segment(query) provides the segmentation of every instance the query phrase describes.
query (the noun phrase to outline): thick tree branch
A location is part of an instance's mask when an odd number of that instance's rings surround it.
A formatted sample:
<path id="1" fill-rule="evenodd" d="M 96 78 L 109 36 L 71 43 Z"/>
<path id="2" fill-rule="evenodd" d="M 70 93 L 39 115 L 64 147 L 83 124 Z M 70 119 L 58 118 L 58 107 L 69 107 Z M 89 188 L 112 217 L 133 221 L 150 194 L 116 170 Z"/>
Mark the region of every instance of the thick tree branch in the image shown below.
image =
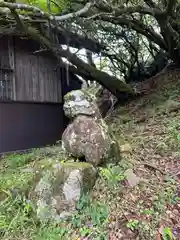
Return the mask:
<path id="1" fill-rule="evenodd" d="M 151 8 L 157 8 L 157 4 L 156 6 L 155 2 L 152 1 L 154 0 L 144 0 L 145 3 Z"/>
<path id="2" fill-rule="evenodd" d="M 92 6 L 94 5 L 94 1 L 91 0 L 91 2 L 86 3 L 86 5 L 81 9 L 75 12 L 66 14 L 61 16 L 54 16 L 50 14 L 45 12 L 38 8 L 34 6 L 25 4 L 17 3 L 5 2 L 2 0 L 0 0 L 0 7 L 3 8 L 8 8 L 11 10 L 24 10 L 33 12 L 34 14 L 37 13 L 43 18 L 50 20 L 63 21 L 68 20 L 73 18 L 78 17 L 84 14 L 89 11 Z"/>
<path id="3" fill-rule="evenodd" d="M 98 82 L 103 86 L 106 88 L 116 96 L 118 97 L 121 92 L 125 92 L 130 94 L 134 94 L 134 92 L 132 88 L 127 84 L 123 82 L 117 78 L 108 74 L 108 73 L 98 70 L 86 63 L 68 50 L 63 50 L 59 45 L 57 48 L 53 47 L 51 42 L 45 37 L 38 34 L 37 30 L 31 27 L 28 27 L 26 31 L 32 39 L 33 39 L 40 43 L 40 44 L 45 46 L 52 51 L 55 56 L 55 57 L 59 58 L 61 62 L 62 62 L 61 58 L 64 57 L 65 58 L 75 66 L 76 66 L 77 70 L 76 70 L 80 76 L 88 76 L 90 80 L 94 80 Z M 73 68 L 75 72 L 75 70 L 73 67 L 72 70 Z"/>
<path id="4" fill-rule="evenodd" d="M 157 8 L 148 8 L 140 5 L 136 6 L 125 7 L 123 6 L 112 8 L 114 7 L 109 7 L 104 5 L 103 2 L 101 2 L 96 4 L 97 10 L 98 8 L 101 12 L 102 10 L 106 13 L 113 13 L 115 17 L 116 16 L 119 16 L 125 14 L 130 14 L 134 13 L 147 14 L 153 16 L 157 15 L 161 15 L 162 13 L 162 11 Z"/>
<path id="5" fill-rule="evenodd" d="M 158 34 L 151 28 L 145 25 L 141 22 L 135 19 L 134 20 L 126 19 L 128 18 L 119 17 L 114 18 L 114 16 L 107 17 L 105 16 L 101 16 L 100 19 L 107 22 L 110 22 L 116 25 L 126 26 L 128 28 L 132 29 L 141 34 L 145 36 L 149 39 L 154 42 L 162 48 L 162 49 L 167 50 L 167 47 L 165 42 L 162 37 Z"/>
<path id="6" fill-rule="evenodd" d="M 15 9 L 11 9 L 11 12 L 15 19 L 17 23 L 17 28 L 21 31 L 25 31 L 24 25 L 20 18 Z"/>
<path id="7" fill-rule="evenodd" d="M 106 88 L 111 92 L 118 97 L 118 93 L 122 92 L 126 92 L 132 94 L 133 94 L 133 91 L 130 86 L 126 84 L 120 80 L 113 76 L 111 76 L 105 72 L 98 70 L 86 63 L 82 60 L 80 59 L 74 54 L 67 50 L 59 49 L 58 48 L 57 52 L 61 57 L 65 57 L 69 61 L 78 68 L 79 71 L 87 72 L 91 77 L 91 79 L 95 80 L 105 87 Z"/>
<path id="8" fill-rule="evenodd" d="M 86 57 L 88 62 L 92 67 L 96 68 L 96 66 L 93 60 L 92 53 L 91 51 L 87 50 L 86 51 Z"/>
<path id="9" fill-rule="evenodd" d="M 165 12 L 166 15 L 168 16 L 172 14 L 174 9 L 175 5 L 177 2 L 176 0 L 168 0 L 167 5 Z"/>

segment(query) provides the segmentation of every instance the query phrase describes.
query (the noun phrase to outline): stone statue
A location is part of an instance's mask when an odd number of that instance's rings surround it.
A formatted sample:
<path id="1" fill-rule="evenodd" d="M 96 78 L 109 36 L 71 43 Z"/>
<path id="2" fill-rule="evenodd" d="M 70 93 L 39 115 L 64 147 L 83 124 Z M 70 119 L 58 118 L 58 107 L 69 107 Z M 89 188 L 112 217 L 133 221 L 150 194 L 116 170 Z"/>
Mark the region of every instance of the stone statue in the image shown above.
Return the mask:
<path id="1" fill-rule="evenodd" d="M 67 127 L 64 132 L 62 136 L 62 143 L 65 150 L 70 154 L 78 159 L 84 158 L 86 162 L 92 163 L 94 165 L 98 165 L 102 163 L 109 156 L 111 149 L 112 141 L 108 132 L 108 128 L 101 116 L 99 109 L 96 102 L 96 98 L 94 94 L 89 92 L 88 89 L 81 89 L 72 91 L 65 95 L 64 100 L 64 111 L 66 116 L 71 119 L 71 123 Z"/>

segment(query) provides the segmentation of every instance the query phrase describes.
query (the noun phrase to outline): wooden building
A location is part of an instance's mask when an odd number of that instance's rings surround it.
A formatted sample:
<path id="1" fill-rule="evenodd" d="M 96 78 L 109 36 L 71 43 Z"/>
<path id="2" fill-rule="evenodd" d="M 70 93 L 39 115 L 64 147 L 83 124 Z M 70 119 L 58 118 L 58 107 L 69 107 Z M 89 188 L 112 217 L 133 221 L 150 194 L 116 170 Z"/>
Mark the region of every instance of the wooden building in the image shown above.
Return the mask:
<path id="1" fill-rule="evenodd" d="M 21 150 L 53 144 L 60 139 L 65 126 L 66 126 L 67 120 L 64 115 L 62 106 L 64 94 L 73 89 L 79 89 L 81 84 L 77 77 L 65 69 L 59 67 L 57 61 L 50 52 L 41 52 L 39 44 L 31 40 L 15 37 L 0 36 L 0 153 L 5 152 Z"/>

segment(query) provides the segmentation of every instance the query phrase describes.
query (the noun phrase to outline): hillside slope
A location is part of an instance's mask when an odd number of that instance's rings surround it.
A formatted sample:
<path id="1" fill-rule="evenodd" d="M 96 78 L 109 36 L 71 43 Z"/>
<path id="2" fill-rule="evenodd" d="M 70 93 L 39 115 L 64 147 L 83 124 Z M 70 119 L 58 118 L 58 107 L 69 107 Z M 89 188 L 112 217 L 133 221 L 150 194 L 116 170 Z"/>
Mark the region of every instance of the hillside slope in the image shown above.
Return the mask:
<path id="1" fill-rule="evenodd" d="M 57 225 L 41 225 L 36 219 L 32 208 L 27 199 L 21 198 L 14 199 L 10 196 L 6 199 L 2 201 L 4 195 L 8 194 L 8 190 L 27 187 L 29 183 L 29 175 L 23 169 L 28 169 L 44 160 L 51 159 L 66 161 L 65 156 L 58 145 L 34 150 L 30 153 L 8 155 L 3 157 L 0 162 L 0 236 L 2 240 L 18 239 L 19 240 L 42 240 L 46 239 L 53 240 L 78 240 L 82 239 L 87 240 L 159 240 L 173 239 L 170 234 L 174 234 L 176 240 L 180 240 L 180 189 L 179 185 L 180 181 L 180 70 L 174 70 L 167 73 L 151 79 L 146 82 L 139 85 L 138 91 L 144 95 L 124 106 L 120 106 L 111 113 L 106 119 L 110 129 L 117 139 L 121 147 L 121 155 L 118 162 L 113 162 L 110 158 L 107 164 L 99 168 L 99 177 L 94 188 L 90 199 L 84 198 L 78 205 L 78 212 L 70 221 Z"/>
<path id="2" fill-rule="evenodd" d="M 111 227 L 111 236 L 109 239 L 157 239 L 161 239 L 157 229 L 164 227 L 170 227 L 175 234 L 177 239 L 180 239 L 180 201 L 179 203 L 180 190 L 177 186 L 180 182 L 180 70 L 174 70 L 167 73 L 151 79 L 144 83 L 139 84 L 139 92 L 144 93 L 144 96 L 132 102 L 124 107 L 119 106 L 107 120 L 112 131 L 116 136 L 121 144 L 131 144 L 132 152 L 123 156 L 119 163 L 120 167 L 124 163 L 124 169 L 129 168 L 133 170 L 137 177 L 141 178 L 140 184 L 132 188 L 127 186 L 127 182 L 125 182 L 125 187 L 120 195 L 115 190 L 115 197 L 113 192 L 112 202 L 108 200 L 114 222 Z M 107 196 L 111 196 L 111 191 L 105 190 L 105 197 L 107 202 Z M 129 229 L 127 227 L 127 221 Z"/>

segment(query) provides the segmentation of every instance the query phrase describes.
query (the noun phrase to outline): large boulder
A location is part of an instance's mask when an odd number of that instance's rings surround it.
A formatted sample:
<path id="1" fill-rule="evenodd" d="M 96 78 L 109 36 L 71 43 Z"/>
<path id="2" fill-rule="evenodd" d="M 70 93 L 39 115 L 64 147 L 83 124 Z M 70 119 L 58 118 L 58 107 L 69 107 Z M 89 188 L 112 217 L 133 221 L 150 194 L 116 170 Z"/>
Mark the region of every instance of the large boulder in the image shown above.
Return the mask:
<path id="1" fill-rule="evenodd" d="M 95 182 L 97 175 L 97 171 L 91 164 L 87 163 L 82 163 L 78 162 L 76 163 L 72 162 L 60 163 L 50 165 L 45 169 L 41 171 L 36 171 L 36 175 L 35 177 L 36 181 L 33 188 L 29 194 L 29 199 L 34 202 L 35 206 L 36 206 L 37 216 L 41 221 L 59 221 L 64 218 L 72 214 L 75 210 L 76 203 L 81 197 L 82 193 L 86 193 L 91 190 Z"/>
<path id="2" fill-rule="evenodd" d="M 94 165 L 98 165 L 109 156 L 111 149 L 112 145 L 112 141 L 108 133 L 108 130 L 106 125 L 102 119 L 98 119 L 98 120 L 88 116 L 80 115 L 76 117 L 72 123 L 68 125 L 68 126 L 65 130 L 62 136 L 62 140 L 63 146 L 68 153 L 79 159 L 84 157 L 86 161 L 91 163 Z"/>

